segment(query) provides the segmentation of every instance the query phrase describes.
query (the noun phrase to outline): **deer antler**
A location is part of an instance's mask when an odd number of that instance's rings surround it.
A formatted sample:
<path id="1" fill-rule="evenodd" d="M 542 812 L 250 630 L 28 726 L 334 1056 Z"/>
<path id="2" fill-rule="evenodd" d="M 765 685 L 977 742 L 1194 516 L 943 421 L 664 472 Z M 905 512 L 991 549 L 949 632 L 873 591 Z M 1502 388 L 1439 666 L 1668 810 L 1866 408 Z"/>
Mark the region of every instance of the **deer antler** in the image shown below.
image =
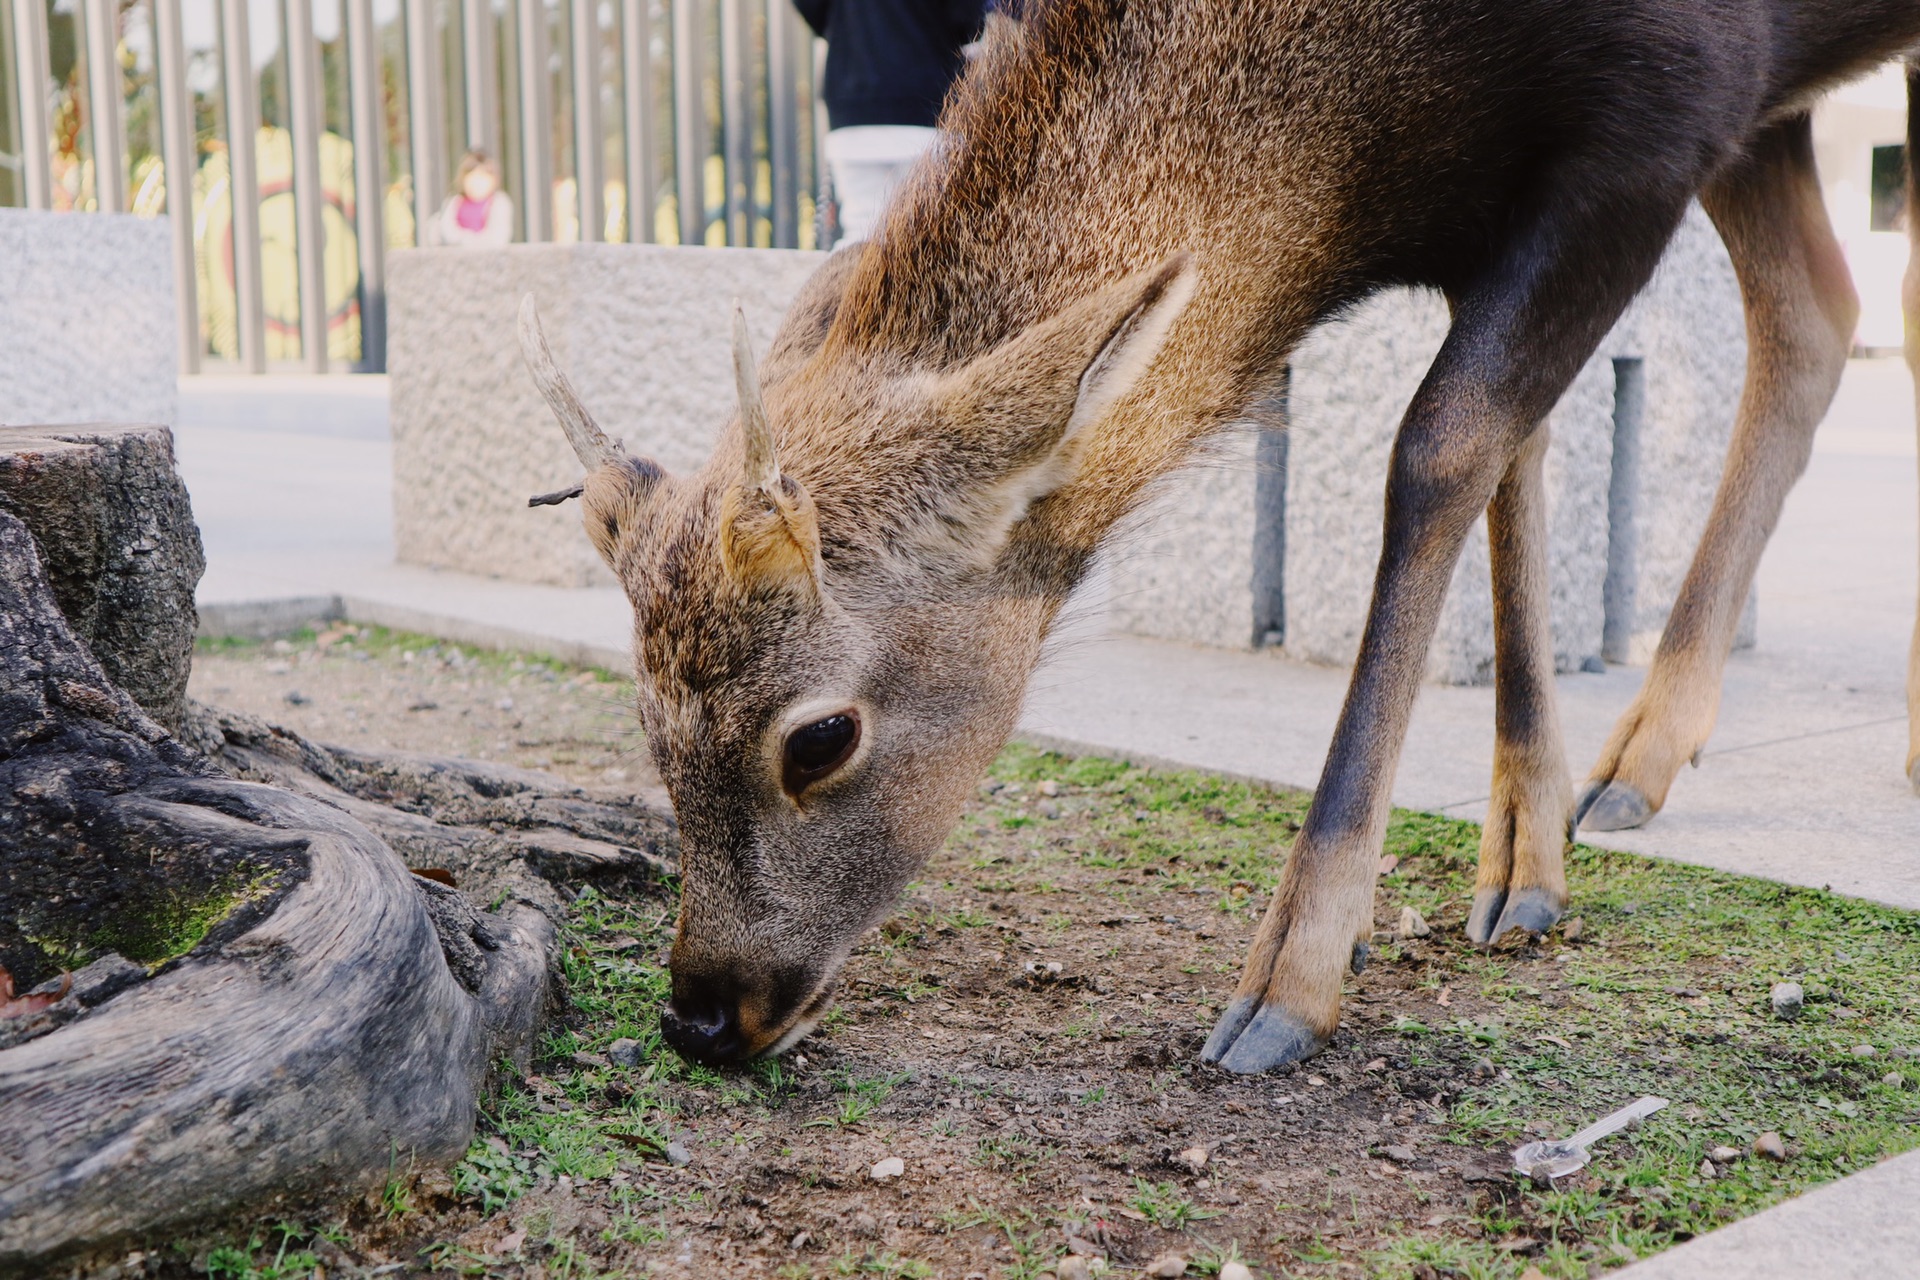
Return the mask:
<path id="1" fill-rule="evenodd" d="M 624 451 L 602 431 L 553 357 L 541 324 L 533 296 L 531 292 L 522 299 L 519 310 L 519 336 L 525 361 L 534 380 L 559 422 L 579 459 L 590 471 L 626 460 Z M 560 501 L 574 493 L 545 495 L 546 501 Z"/>
<path id="2" fill-rule="evenodd" d="M 732 320 L 732 352 L 745 454 L 744 484 L 747 489 L 769 492 L 780 482 L 780 472 L 771 431 L 760 394 L 755 360 L 742 307 L 736 299 Z"/>

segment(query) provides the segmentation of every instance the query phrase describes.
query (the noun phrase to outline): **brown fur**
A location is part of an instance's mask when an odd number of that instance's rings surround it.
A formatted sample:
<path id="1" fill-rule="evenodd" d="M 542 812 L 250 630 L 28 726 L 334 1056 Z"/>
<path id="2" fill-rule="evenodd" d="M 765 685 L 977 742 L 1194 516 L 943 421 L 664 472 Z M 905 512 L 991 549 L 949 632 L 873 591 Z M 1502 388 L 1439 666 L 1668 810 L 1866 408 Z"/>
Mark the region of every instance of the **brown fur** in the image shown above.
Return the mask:
<path id="1" fill-rule="evenodd" d="M 1538 424 L 1655 264 L 1689 197 L 1705 187 L 1742 265 L 1759 353 L 1702 583 L 1698 651 L 1721 644 L 1723 599 L 1741 595 L 1804 421 L 1831 388 L 1830 333 L 1841 318 L 1799 176 L 1775 142 L 1810 93 L 1920 40 L 1920 0 L 1041 0 L 1023 30 L 997 32 L 949 107 L 938 152 L 907 186 L 873 243 L 836 253 L 792 308 L 760 379 L 784 488 L 778 496 L 745 482 L 737 428 L 698 475 L 668 480 L 646 466 L 603 466 L 585 489 L 586 526 L 634 601 L 641 720 L 683 825 L 683 893 L 668 1036 L 692 1055 L 718 1060 L 784 1048 L 819 1015 L 843 956 L 946 835 L 980 773 L 1011 731 L 1046 630 L 1105 535 L 1210 433 L 1274 386 L 1303 332 L 1374 288 L 1416 282 L 1447 291 L 1455 326 L 1401 427 L 1389 477 L 1386 539 L 1369 623 L 1325 775 L 1209 1056 L 1248 1071 L 1310 1053 L 1337 1024 L 1341 974 L 1363 956 L 1391 778 L 1441 602 L 1465 533 L 1490 501 L 1499 587 L 1499 752 L 1483 873 L 1484 931 L 1551 920 L 1565 898 L 1559 846 L 1571 802 L 1552 705 L 1545 623 Z M 841 713 L 858 716 L 863 735 L 851 761 L 798 796 L 782 791 L 781 746 L 795 727 Z M 1716 672 L 1706 659 L 1679 672 L 1691 698 Z M 1700 733 L 1692 715 L 1655 736 L 1688 744 Z"/>

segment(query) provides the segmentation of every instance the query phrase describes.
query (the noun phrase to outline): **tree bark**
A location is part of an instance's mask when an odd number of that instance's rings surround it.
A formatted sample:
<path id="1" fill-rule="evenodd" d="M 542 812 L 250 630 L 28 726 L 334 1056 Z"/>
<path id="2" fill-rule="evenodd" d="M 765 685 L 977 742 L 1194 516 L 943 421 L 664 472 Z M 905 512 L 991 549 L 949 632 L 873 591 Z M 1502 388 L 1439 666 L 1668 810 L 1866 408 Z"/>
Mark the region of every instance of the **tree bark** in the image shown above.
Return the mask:
<path id="1" fill-rule="evenodd" d="M 170 732 L 180 729 L 196 626 L 195 590 L 205 564 L 187 493 L 174 468 L 171 432 L 164 426 L 91 425 L 71 427 L 0 426 L 0 508 L 22 519 L 36 536 L 55 599 L 71 627 L 97 658 L 109 678 Z"/>
<path id="2" fill-rule="evenodd" d="M 32 483 L 0 490 L 47 529 L 85 534 L 51 550 L 66 585 L 51 581 L 27 524 L 0 509 L 0 962 L 23 988 L 42 983 L 51 1007 L 0 1019 L 0 1274 L 44 1274 L 50 1262 L 250 1209 L 272 1199 L 377 1182 L 395 1159 L 453 1160 L 467 1148 L 490 1069 L 504 1058 L 524 1068 L 556 983 L 556 915 L 568 878 L 650 878 L 671 868 L 672 822 L 635 801 L 588 795 L 552 777 L 475 762 L 366 754 L 321 746 L 256 719 L 180 703 L 177 738 L 116 684 L 61 610 L 70 603 L 93 622 L 93 637 L 168 699 L 185 684 L 199 543 L 189 517 L 156 519 L 151 547 L 119 555 L 136 518 L 81 515 L 18 495 L 64 472 L 86 505 L 78 475 L 127 477 L 125 463 L 76 461 L 39 446 Z M 185 617 L 187 645 L 163 636 L 143 649 L 110 611 L 138 607 L 141 580 L 169 601 L 146 612 L 154 627 Z M 468 893 L 410 874 L 407 864 L 448 870 Z M 18 455 L 0 458 L 0 479 L 19 480 Z M 167 487 L 142 482 L 127 497 L 137 503 Z M 119 581 L 90 586 L 88 564 Z M 190 551 L 166 540 L 192 535 Z"/>

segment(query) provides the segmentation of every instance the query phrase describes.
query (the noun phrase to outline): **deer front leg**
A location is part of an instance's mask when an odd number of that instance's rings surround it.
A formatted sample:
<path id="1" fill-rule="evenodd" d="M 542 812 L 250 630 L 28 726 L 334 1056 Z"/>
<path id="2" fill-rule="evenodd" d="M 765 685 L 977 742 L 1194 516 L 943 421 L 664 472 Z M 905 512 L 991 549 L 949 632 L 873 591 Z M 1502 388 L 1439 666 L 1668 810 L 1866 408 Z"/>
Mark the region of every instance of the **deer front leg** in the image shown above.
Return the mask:
<path id="1" fill-rule="evenodd" d="M 1527 203 L 1533 211 L 1473 285 L 1455 295 L 1454 325 L 1400 426 L 1390 465 L 1383 546 L 1370 613 L 1346 699 L 1317 791 L 1256 938 L 1236 994 L 1203 1049 L 1202 1058 L 1237 1072 L 1254 1072 L 1301 1059 L 1325 1044 L 1337 1027 L 1343 976 L 1363 966 L 1372 928 L 1373 889 L 1398 757 L 1446 590 L 1467 533 L 1569 382 L 1650 274 L 1683 209 L 1687 190 L 1664 189 L 1656 172 L 1623 172 L 1612 151 L 1603 156 L 1569 156 Z M 1543 531 L 1536 528 L 1535 458 L 1517 470 L 1501 526 L 1515 544 L 1501 562 L 1537 575 Z M 1561 822 L 1551 790 L 1534 796 L 1554 734 L 1513 733 L 1510 775 L 1529 813 Z M 1547 854 L 1530 836 L 1508 849 L 1505 882 L 1535 916 L 1545 905 L 1532 890 L 1555 891 L 1558 853 Z M 1505 613 L 1508 649 L 1540 666 L 1543 588 L 1530 595 L 1524 589 Z M 1547 690 L 1547 675 L 1536 670 L 1503 703 L 1516 727 Z"/>
<path id="2" fill-rule="evenodd" d="M 1661 808 L 1680 766 L 1697 755 L 1714 729 L 1724 668 L 1758 563 L 1792 485 L 1807 465 L 1815 429 L 1825 414 L 1844 368 L 1859 306 L 1827 216 L 1814 165 L 1809 118 L 1803 115 L 1769 128 L 1740 160 L 1702 193 L 1703 204 L 1723 236 L 1740 281 L 1747 315 L 1748 369 L 1728 458 L 1709 520 L 1641 690 L 1618 723 L 1594 767 L 1577 808 L 1577 824 L 1591 831 L 1639 827 Z"/>
<path id="3" fill-rule="evenodd" d="M 1364 965 L 1372 928 L 1373 887 L 1388 814 L 1391 782 L 1443 599 L 1467 531 L 1488 501 L 1520 435 L 1498 423 L 1470 422 L 1465 391 L 1450 391 L 1437 363 L 1399 430 L 1389 477 L 1385 537 L 1370 613 L 1350 687 L 1315 796 L 1258 933 L 1234 999 L 1203 1049 L 1202 1057 L 1239 1073 L 1263 1070 L 1308 1056 L 1326 1043 L 1337 1026 L 1343 975 Z"/>
<path id="4" fill-rule="evenodd" d="M 1548 548 L 1542 468 L 1549 436 L 1544 424 L 1534 431 L 1513 461 L 1488 510 L 1495 629 L 1496 736 L 1490 804 L 1482 834 L 1476 891 L 1465 933 L 1475 943 L 1488 946 L 1513 927 L 1538 935 L 1556 923 L 1567 901 L 1563 855 L 1573 795 L 1562 742 L 1552 679 L 1554 667 L 1549 615 Z"/>

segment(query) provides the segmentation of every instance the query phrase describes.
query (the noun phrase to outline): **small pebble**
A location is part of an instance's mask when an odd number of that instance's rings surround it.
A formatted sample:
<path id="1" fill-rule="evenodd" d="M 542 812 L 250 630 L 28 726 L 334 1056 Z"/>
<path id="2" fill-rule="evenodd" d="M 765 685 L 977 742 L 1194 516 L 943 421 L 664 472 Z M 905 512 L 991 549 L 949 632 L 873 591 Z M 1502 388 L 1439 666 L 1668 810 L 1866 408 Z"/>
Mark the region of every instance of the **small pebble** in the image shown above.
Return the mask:
<path id="1" fill-rule="evenodd" d="M 1387 1146 L 1382 1149 L 1382 1153 L 1396 1164 L 1409 1165 L 1416 1163 L 1420 1158 L 1413 1149 L 1407 1146 L 1397 1144 Z"/>
<path id="2" fill-rule="evenodd" d="M 1890 1072 L 1881 1078 L 1881 1083 L 1887 1087 L 1900 1088 L 1904 1082 L 1903 1076 L 1898 1072 Z"/>
<path id="3" fill-rule="evenodd" d="M 630 1038 L 620 1038 L 611 1043 L 606 1052 L 607 1059 L 615 1065 L 627 1068 L 635 1068 L 641 1065 L 643 1058 L 643 1046 L 638 1040 Z"/>
<path id="4" fill-rule="evenodd" d="M 1207 1164 L 1209 1156 L 1208 1149 L 1203 1145 L 1197 1145 L 1183 1150 L 1173 1157 L 1173 1162 L 1195 1174 L 1199 1173 Z"/>
<path id="5" fill-rule="evenodd" d="M 1785 1162 L 1787 1154 L 1783 1140 L 1777 1132 L 1768 1131 L 1761 1134 L 1754 1140 L 1753 1148 L 1755 1155 L 1778 1162 Z"/>
<path id="6" fill-rule="evenodd" d="M 1147 1269 L 1146 1274 L 1159 1280 L 1175 1280 L 1184 1275 L 1187 1269 L 1187 1261 L 1185 1257 L 1176 1253 L 1168 1253 L 1154 1260 Z"/>
<path id="7" fill-rule="evenodd" d="M 1725 1166 L 1738 1159 L 1741 1153 L 1738 1149 L 1730 1146 L 1720 1145 L 1712 1148 L 1708 1154 L 1708 1158 L 1718 1166 Z"/>
<path id="8" fill-rule="evenodd" d="M 1782 982 L 1774 985 L 1771 990 L 1771 1002 L 1774 1016 L 1784 1020 L 1790 1020 L 1798 1017 L 1804 1006 L 1805 992 L 1799 983 Z"/>
<path id="9" fill-rule="evenodd" d="M 1709 1159 L 1703 1159 L 1698 1171 L 1702 1179 L 1711 1180 L 1717 1178 L 1718 1172 L 1714 1163 Z"/>
<path id="10" fill-rule="evenodd" d="M 1403 906 L 1400 912 L 1396 932 L 1403 939 L 1429 937 L 1432 929 L 1418 910 L 1411 906 Z"/>
<path id="11" fill-rule="evenodd" d="M 1061 811 L 1058 805 L 1049 800 L 1042 800 L 1036 806 L 1036 812 L 1042 817 L 1049 820 L 1058 819 L 1061 815 Z"/>
<path id="12" fill-rule="evenodd" d="M 1252 1270 L 1245 1265 L 1236 1261 L 1230 1261 L 1223 1264 L 1218 1274 L 1220 1280 L 1254 1280 Z"/>
<path id="13" fill-rule="evenodd" d="M 1060 793 L 1060 787 L 1056 780 L 1046 779 L 1039 783 L 1037 789 L 1042 796 L 1049 797 L 1057 797 Z"/>
<path id="14" fill-rule="evenodd" d="M 1851 1051 L 1854 1057 L 1865 1058 L 1877 1057 L 1877 1049 L 1872 1044 L 1861 1044 L 1853 1047 Z"/>
<path id="15" fill-rule="evenodd" d="M 1582 917 L 1574 917 L 1563 924 L 1561 932 L 1563 941 L 1571 943 L 1579 940 L 1584 932 L 1584 921 Z"/>
<path id="16" fill-rule="evenodd" d="M 1479 1079 L 1492 1079 L 1496 1073 L 1496 1069 L 1490 1059 L 1481 1056 L 1475 1063 L 1473 1069 L 1473 1075 Z"/>
<path id="17" fill-rule="evenodd" d="M 286 703 L 292 706 L 302 706 L 307 705 L 312 701 L 308 696 L 297 690 L 289 690 L 283 696 Z"/>
<path id="18" fill-rule="evenodd" d="M 665 1151 L 665 1155 L 668 1162 L 673 1165 L 683 1167 L 691 1163 L 692 1157 L 688 1148 L 678 1140 L 668 1142 Z"/>
<path id="19" fill-rule="evenodd" d="M 1092 1273 L 1089 1258 L 1076 1254 L 1070 1254 L 1060 1260 L 1055 1270 L 1056 1280 L 1091 1280 Z"/>
<path id="20" fill-rule="evenodd" d="M 903 1176 L 905 1168 L 904 1161 L 901 1157 L 888 1157 L 875 1164 L 870 1171 L 871 1178 L 876 1181 L 882 1181 Z"/>
<path id="21" fill-rule="evenodd" d="M 510 711 L 514 709 L 514 700 L 510 697 L 502 697 L 495 702 L 496 708 L 501 711 Z"/>

